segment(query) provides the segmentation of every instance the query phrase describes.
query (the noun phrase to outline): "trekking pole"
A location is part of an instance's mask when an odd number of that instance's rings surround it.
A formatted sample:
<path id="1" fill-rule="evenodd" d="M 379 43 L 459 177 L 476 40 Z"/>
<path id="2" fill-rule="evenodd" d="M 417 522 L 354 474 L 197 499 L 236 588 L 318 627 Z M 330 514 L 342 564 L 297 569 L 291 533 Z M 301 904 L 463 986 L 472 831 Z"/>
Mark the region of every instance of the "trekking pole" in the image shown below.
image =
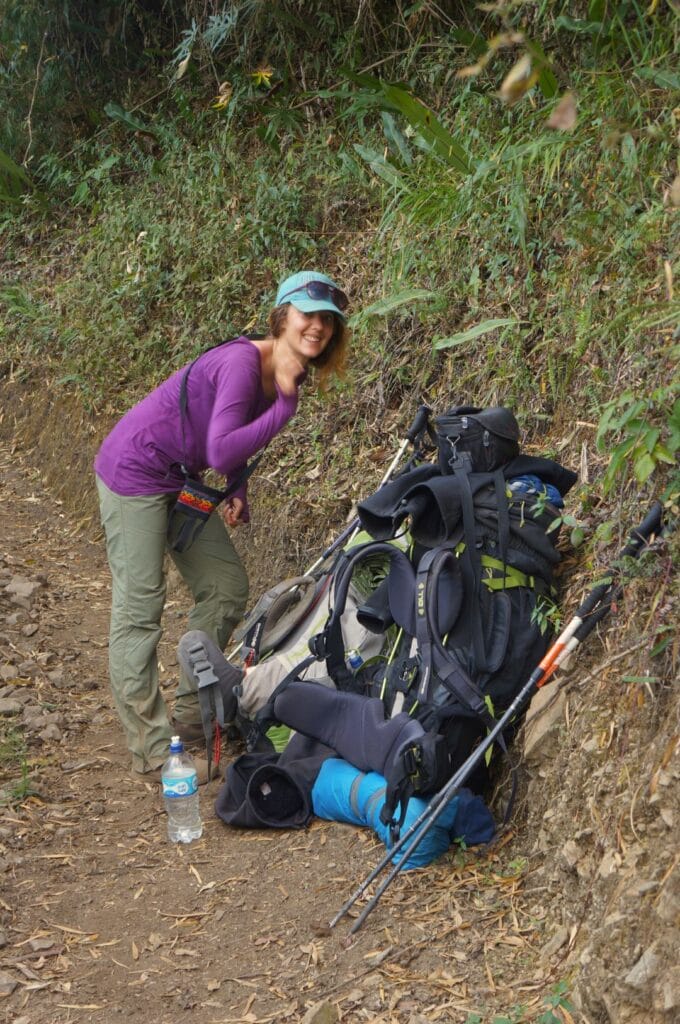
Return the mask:
<path id="1" fill-rule="evenodd" d="M 498 722 L 402 836 L 390 849 L 329 923 L 331 929 L 342 919 L 371 883 L 395 857 L 398 852 L 403 851 L 400 861 L 393 866 L 351 928 L 349 934 L 356 934 L 402 866 L 432 827 L 454 795 L 485 756 L 487 751 L 534 692 L 542 687 L 606 615 L 623 590 L 623 584 L 613 582 L 617 571 L 613 567 L 606 577 L 594 588 L 548 651 Z M 640 525 L 630 533 L 628 541 L 616 561 L 626 557 L 637 557 L 652 535 L 659 535 L 662 523 L 662 507 L 660 502 L 655 502 Z"/>
<path id="2" fill-rule="evenodd" d="M 401 460 L 409 444 L 415 444 L 418 438 L 427 428 L 431 411 L 430 407 L 424 404 L 418 409 L 410 428 L 406 431 L 402 442 L 396 454 L 378 486 L 378 490 L 389 482 Z M 326 550 L 322 553 L 314 564 L 306 571 L 305 575 L 311 575 L 334 551 L 348 540 L 358 531 L 360 524 L 359 516 L 356 516 Z"/>

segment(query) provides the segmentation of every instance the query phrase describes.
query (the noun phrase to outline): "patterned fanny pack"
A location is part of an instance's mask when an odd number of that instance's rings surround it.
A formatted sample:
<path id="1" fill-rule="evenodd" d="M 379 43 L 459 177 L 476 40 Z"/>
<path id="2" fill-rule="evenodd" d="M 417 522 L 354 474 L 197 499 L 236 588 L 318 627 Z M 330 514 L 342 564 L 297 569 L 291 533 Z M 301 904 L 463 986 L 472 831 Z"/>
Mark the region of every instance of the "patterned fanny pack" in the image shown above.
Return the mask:
<path id="1" fill-rule="evenodd" d="M 187 550 L 196 538 L 213 512 L 235 487 L 222 491 L 211 487 L 199 480 L 186 477 L 182 488 L 170 513 L 167 533 L 168 543 L 172 550 L 182 553 Z"/>

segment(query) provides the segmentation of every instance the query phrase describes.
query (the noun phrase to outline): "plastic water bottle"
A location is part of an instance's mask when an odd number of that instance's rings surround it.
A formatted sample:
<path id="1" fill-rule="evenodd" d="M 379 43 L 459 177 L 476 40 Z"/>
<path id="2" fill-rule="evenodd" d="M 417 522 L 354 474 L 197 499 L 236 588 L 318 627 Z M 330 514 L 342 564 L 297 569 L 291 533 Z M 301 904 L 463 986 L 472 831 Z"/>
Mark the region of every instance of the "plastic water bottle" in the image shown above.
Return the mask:
<path id="1" fill-rule="evenodd" d="M 162 788 L 164 804 L 167 814 L 167 825 L 168 837 L 171 842 L 189 843 L 202 835 L 203 826 L 200 815 L 197 773 L 191 755 L 184 751 L 184 747 L 179 735 L 171 738 L 170 754 L 162 769 Z"/>
<path id="2" fill-rule="evenodd" d="M 364 659 L 357 649 L 350 649 L 347 653 L 346 660 L 347 666 L 352 673 L 356 674 L 363 664 Z"/>

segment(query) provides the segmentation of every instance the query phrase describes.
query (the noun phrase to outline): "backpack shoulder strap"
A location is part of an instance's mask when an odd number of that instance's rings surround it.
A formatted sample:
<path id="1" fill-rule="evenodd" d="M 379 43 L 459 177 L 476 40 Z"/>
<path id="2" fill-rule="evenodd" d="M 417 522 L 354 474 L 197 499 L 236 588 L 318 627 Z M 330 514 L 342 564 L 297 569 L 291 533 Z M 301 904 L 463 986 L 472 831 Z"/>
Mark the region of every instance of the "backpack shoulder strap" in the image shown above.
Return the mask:
<path id="1" fill-rule="evenodd" d="M 412 625 L 415 578 L 414 569 L 406 553 L 400 548 L 387 542 L 371 541 L 347 553 L 342 553 L 336 563 L 331 611 L 323 631 L 309 641 L 310 648 L 320 660 L 325 658 L 329 675 L 340 689 L 352 689 L 354 678 L 346 667 L 341 622 L 353 573 L 359 563 L 376 554 L 386 555 L 390 561 L 390 610 L 397 623 L 413 633 Z M 398 602 L 393 601 L 393 594 L 399 594 Z"/>

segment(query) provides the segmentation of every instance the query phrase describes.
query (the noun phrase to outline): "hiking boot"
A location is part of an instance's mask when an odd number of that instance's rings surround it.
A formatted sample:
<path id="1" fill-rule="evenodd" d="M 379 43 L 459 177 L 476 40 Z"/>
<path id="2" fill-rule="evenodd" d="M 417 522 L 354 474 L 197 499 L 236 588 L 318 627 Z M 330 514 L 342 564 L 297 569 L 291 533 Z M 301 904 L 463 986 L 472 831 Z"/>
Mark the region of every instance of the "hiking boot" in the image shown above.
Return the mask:
<path id="1" fill-rule="evenodd" d="M 179 643 L 177 650 L 179 664 L 188 677 L 193 679 L 196 684 L 200 706 L 206 710 L 209 718 L 216 718 L 221 722 L 228 723 L 234 720 L 239 706 L 233 689 L 243 681 L 244 672 L 227 661 L 223 653 L 208 634 L 199 630 L 191 630 L 184 634 Z"/>
<path id="2" fill-rule="evenodd" d="M 218 765 L 213 762 L 211 765 L 211 775 L 209 780 L 208 775 L 208 763 L 206 759 L 201 757 L 194 757 L 194 765 L 196 769 L 199 786 L 204 785 L 213 780 L 219 777 L 220 773 Z"/>
<path id="3" fill-rule="evenodd" d="M 162 765 L 157 767 L 143 772 L 132 769 L 131 775 L 135 781 L 161 784 Z M 208 776 L 208 765 L 207 760 L 201 757 L 194 757 L 194 765 L 196 770 L 198 783 L 199 786 L 204 785 L 209 781 Z M 214 762 L 211 766 L 211 779 L 217 778 L 219 774 L 219 768 Z"/>
<path id="4" fill-rule="evenodd" d="M 132 768 L 131 775 L 135 781 L 161 784 L 161 778 L 162 766 L 158 766 L 158 767 L 144 771 L 139 771 Z"/>
<path id="5" fill-rule="evenodd" d="M 170 719 L 170 725 L 174 735 L 178 735 L 184 744 L 191 744 L 200 742 L 205 743 L 205 737 L 202 723 L 193 723 L 180 721 L 174 717 Z"/>

